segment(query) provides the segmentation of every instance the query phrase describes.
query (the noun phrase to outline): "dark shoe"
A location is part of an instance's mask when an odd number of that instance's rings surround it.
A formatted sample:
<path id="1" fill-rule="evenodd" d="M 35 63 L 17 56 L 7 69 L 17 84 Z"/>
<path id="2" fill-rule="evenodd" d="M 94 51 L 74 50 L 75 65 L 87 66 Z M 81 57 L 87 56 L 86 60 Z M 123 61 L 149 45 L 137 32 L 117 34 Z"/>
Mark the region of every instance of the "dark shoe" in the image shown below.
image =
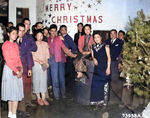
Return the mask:
<path id="1" fill-rule="evenodd" d="M 32 107 L 36 107 L 36 104 L 30 103 L 26 103 L 26 108 L 27 106 Z"/>
<path id="2" fill-rule="evenodd" d="M 99 108 L 98 104 L 97 106 L 96 104 L 95 108 L 92 109 L 95 111 L 99 109 Z"/>
<path id="3" fill-rule="evenodd" d="M 59 97 L 55 97 L 56 101 L 57 100 L 61 99 Z"/>
<path id="4" fill-rule="evenodd" d="M 62 95 L 62 98 L 65 99 L 66 97 L 66 95 Z"/>
<path id="5" fill-rule="evenodd" d="M 107 109 L 105 108 L 108 106 L 104 105 L 100 107 L 101 112 L 102 111 Z"/>

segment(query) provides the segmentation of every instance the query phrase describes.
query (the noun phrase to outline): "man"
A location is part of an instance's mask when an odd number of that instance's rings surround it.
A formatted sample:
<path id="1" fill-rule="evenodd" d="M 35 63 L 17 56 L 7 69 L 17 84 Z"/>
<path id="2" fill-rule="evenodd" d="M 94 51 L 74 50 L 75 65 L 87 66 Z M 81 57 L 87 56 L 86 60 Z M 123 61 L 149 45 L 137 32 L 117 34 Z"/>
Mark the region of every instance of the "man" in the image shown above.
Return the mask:
<path id="1" fill-rule="evenodd" d="M 39 29 L 42 29 L 43 30 L 43 26 L 42 22 L 37 22 L 35 25 L 35 30 Z M 48 40 L 46 36 L 44 36 L 43 39 L 43 41 L 47 42 Z M 36 32 L 37 31 L 35 31 L 35 32 Z M 43 31 L 43 32 L 44 32 L 45 31 Z"/>
<path id="2" fill-rule="evenodd" d="M 32 73 L 32 68 L 34 65 L 34 64 L 31 52 L 30 45 L 27 45 L 31 42 L 30 41 L 27 36 L 26 34 L 25 36 L 25 25 L 21 23 L 20 23 L 16 25 L 18 32 L 18 39 L 16 41 L 17 45 L 18 43 L 19 48 L 20 56 L 23 67 L 23 72 L 22 76 L 23 80 L 24 94 L 24 98 L 18 105 L 18 110 L 21 111 L 25 112 L 26 114 L 25 110 L 26 112 L 26 105 L 33 107 L 37 106 L 31 103 L 31 79 L 27 77 L 31 77 Z M 27 115 L 29 115 L 28 112 Z"/>
<path id="3" fill-rule="evenodd" d="M 125 32 L 122 30 L 121 29 L 118 33 L 118 38 L 122 40 L 124 43 Z M 122 58 L 121 57 L 122 53 L 121 52 L 118 58 L 118 64 L 119 62 L 118 67 L 118 69 L 121 70 L 123 66 L 122 63 Z"/>
<path id="4" fill-rule="evenodd" d="M 77 46 L 71 37 L 68 35 L 67 30 L 67 26 L 65 25 L 61 25 L 60 28 L 60 32 L 64 39 L 63 42 L 67 48 L 71 50 L 72 53 L 76 53 L 77 49 Z M 65 73 L 68 77 L 72 72 L 74 72 L 75 69 L 74 68 L 73 61 L 75 60 L 69 57 L 67 57 L 67 61 L 65 65 Z"/>
<path id="5" fill-rule="evenodd" d="M 57 35 L 57 26 L 54 24 L 53 23 L 50 27 L 50 34 L 51 34 L 49 38 L 48 39 L 48 44 L 50 48 L 49 49 L 50 54 L 50 58 L 48 62 L 50 66 L 51 70 L 52 81 L 53 85 L 53 89 L 54 95 L 56 99 L 57 100 L 58 100 L 60 96 L 59 97 L 59 93 L 61 93 L 62 97 L 63 98 L 67 97 L 65 95 L 65 70 L 64 65 L 65 67 L 66 58 L 64 52 L 69 56 L 74 57 L 75 59 L 76 55 L 72 53 L 68 50 L 68 49 L 63 43 L 61 39 Z"/>
<path id="6" fill-rule="evenodd" d="M 36 45 L 34 40 L 31 34 L 29 34 L 30 28 L 30 24 L 31 26 L 30 20 L 28 18 L 24 18 L 22 21 L 22 22 L 25 26 L 25 35 L 27 35 L 27 39 L 28 38 L 31 51 L 35 52 L 36 50 L 37 52 L 37 45 Z"/>
<path id="7" fill-rule="evenodd" d="M 118 58 L 122 50 L 123 45 L 123 41 L 117 38 L 117 31 L 114 29 L 113 28 L 110 32 L 110 38 L 105 41 L 105 43 L 109 45 L 110 47 L 111 63 L 111 86 L 113 91 L 117 94 L 118 94 L 118 97 L 121 98 L 122 90 L 122 86 L 120 86 L 122 85 L 118 86 L 119 81 L 119 77 L 118 62 Z"/>

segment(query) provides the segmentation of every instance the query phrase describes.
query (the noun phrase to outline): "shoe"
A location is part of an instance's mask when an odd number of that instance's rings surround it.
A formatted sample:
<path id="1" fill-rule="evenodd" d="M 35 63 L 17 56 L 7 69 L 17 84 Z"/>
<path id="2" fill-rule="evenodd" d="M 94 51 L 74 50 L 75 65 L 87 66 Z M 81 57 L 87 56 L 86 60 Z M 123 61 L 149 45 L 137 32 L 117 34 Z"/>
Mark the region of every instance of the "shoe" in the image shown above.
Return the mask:
<path id="1" fill-rule="evenodd" d="M 104 105 L 103 106 L 102 105 L 100 109 L 101 111 L 106 110 L 106 107 L 108 106 Z"/>
<path id="2" fill-rule="evenodd" d="M 57 100 L 61 99 L 59 97 L 55 97 L 56 101 Z"/>
<path id="3" fill-rule="evenodd" d="M 36 104 L 30 103 L 26 103 L 26 108 L 27 106 L 32 107 L 36 107 Z"/>
<path id="4" fill-rule="evenodd" d="M 50 104 L 45 100 L 47 99 L 43 100 L 44 105 L 46 105 L 46 106 Z"/>
<path id="5" fill-rule="evenodd" d="M 99 109 L 99 108 L 98 104 L 97 106 L 96 104 L 95 108 L 92 109 L 95 111 Z"/>
<path id="6" fill-rule="evenodd" d="M 66 97 L 66 95 L 62 95 L 62 98 L 65 99 Z"/>
<path id="7" fill-rule="evenodd" d="M 102 118 L 108 118 L 109 116 L 108 112 L 104 112 L 102 116 Z"/>
<path id="8" fill-rule="evenodd" d="M 40 100 L 37 100 L 38 104 L 41 106 L 45 105 L 44 104 L 42 99 L 38 99 Z"/>

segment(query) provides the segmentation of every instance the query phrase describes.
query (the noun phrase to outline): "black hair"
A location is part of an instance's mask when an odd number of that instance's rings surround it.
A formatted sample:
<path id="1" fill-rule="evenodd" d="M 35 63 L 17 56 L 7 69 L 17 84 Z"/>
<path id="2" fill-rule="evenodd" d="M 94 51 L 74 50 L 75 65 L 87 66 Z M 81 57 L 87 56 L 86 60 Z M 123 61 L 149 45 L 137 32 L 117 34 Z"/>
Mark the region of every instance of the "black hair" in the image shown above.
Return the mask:
<path id="1" fill-rule="evenodd" d="M 17 31 L 17 28 L 13 26 L 11 26 L 11 28 L 10 26 L 8 30 L 6 27 L 6 30 L 7 34 L 6 32 L 5 37 L 4 41 L 9 40 L 9 35 L 8 37 L 7 33 L 10 33 L 15 30 Z"/>
<path id="2" fill-rule="evenodd" d="M 35 25 L 32 25 L 32 32 L 34 35 L 35 29 Z"/>
<path id="3" fill-rule="evenodd" d="M 63 27 L 66 28 L 67 31 L 67 26 L 65 25 L 61 25 L 59 29 L 60 31 L 62 27 L 63 29 Z"/>
<path id="4" fill-rule="evenodd" d="M 25 29 L 25 25 L 23 23 L 19 23 L 16 25 L 17 31 L 19 31 L 19 27 L 24 27 Z"/>
<path id="5" fill-rule="evenodd" d="M 115 31 L 117 35 L 117 30 L 115 29 L 113 29 L 109 32 L 112 33 L 110 32 Z"/>
<path id="6" fill-rule="evenodd" d="M 42 33 L 43 35 L 43 29 L 39 29 L 35 30 L 35 34 L 34 32 L 35 36 L 39 33 Z"/>
<path id="7" fill-rule="evenodd" d="M 41 22 L 37 22 L 35 25 L 36 28 L 38 24 L 44 24 Z"/>
<path id="8" fill-rule="evenodd" d="M 8 24 L 12 24 L 13 26 L 13 22 L 8 22 L 7 25 L 8 28 Z"/>
<path id="9" fill-rule="evenodd" d="M 91 30 L 91 24 L 86 24 L 85 23 L 84 28 L 86 27 L 89 27 Z"/>
<path id="10" fill-rule="evenodd" d="M 58 30 L 57 29 L 57 25 L 56 24 L 52 24 L 49 29 L 49 30 L 54 29 Z"/>
<path id="11" fill-rule="evenodd" d="M 30 21 L 30 19 L 28 18 L 23 18 L 22 22 L 24 25 L 25 20 Z"/>
<path id="12" fill-rule="evenodd" d="M 125 35 L 125 32 L 122 30 L 121 30 L 117 33 L 123 33 L 121 34 Z"/>
<path id="13" fill-rule="evenodd" d="M 94 35 L 98 34 L 98 35 L 102 37 L 101 34 L 101 32 L 100 31 L 96 31 L 94 32 L 93 33 L 93 37 L 94 39 Z"/>
<path id="14" fill-rule="evenodd" d="M 44 32 L 45 29 L 49 31 L 49 28 L 48 27 L 44 27 L 43 30 Z"/>
<path id="15" fill-rule="evenodd" d="M 83 23 L 81 22 L 77 24 L 77 26 L 82 25 L 83 27 Z"/>

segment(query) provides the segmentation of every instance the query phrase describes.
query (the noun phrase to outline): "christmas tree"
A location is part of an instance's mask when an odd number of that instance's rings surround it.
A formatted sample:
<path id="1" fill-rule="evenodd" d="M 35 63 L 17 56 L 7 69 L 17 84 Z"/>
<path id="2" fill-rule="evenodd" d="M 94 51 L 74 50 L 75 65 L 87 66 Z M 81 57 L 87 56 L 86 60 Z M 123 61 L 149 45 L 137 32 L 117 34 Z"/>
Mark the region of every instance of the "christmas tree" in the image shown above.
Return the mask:
<path id="1" fill-rule="evenodd" d="M 122 58 L 123 66 L 123 70 L 121 74 L 121 76 L 122 76 L 128 79 L 128 83 L 124 84 L 127 85 L 129 87 L 131 84 L 131 82 L 134 86 L 134 91 L 137 95 L 141 96 L 150 97 L 150 20 L 146 20 L 146 18 L 143 12 L 143 10 L 137 12 L 138 17 L 134 19 L 134 21 L 131 20 L 129 16 L 129 24 L 131 27 L 131 29 L 127 32 L 126 36 L 126 40 L 124 44 L 123 51 L 123 60 Z"/>

